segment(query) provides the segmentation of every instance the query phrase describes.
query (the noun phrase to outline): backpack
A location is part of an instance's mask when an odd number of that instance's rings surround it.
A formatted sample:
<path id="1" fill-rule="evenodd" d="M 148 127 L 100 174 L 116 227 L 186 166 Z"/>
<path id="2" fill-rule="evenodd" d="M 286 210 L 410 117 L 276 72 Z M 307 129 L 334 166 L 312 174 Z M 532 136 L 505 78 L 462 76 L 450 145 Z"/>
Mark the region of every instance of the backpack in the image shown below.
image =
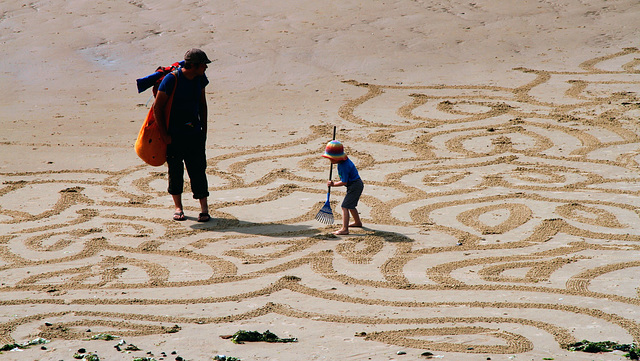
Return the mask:
<path id="1" fill-rule="evenodd" d="M 137 84 L 138 94 L 153 86 L 153 96 L 155 97 L 157 93 L 158 88 L 160 84 L 166 75 L 178 69 L 184 65 L 185 61 L 179 61 L 181 62 L 176 62 L 169 66 L 165 67 L 160 66 L 156 69 L 154 73 L 142 78 L 136 80 Z"/>

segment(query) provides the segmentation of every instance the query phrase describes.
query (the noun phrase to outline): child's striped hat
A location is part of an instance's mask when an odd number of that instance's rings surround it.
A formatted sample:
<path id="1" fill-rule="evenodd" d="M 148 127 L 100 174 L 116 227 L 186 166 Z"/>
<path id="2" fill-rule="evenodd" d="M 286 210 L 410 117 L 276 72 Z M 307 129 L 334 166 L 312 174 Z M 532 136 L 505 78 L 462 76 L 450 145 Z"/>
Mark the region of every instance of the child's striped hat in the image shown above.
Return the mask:
<path id="1" fill-rule="evenodd" d="M 321 156 L 336 162 L 344 161 L 348 158 L 344 151 L 344 146 L 338 141 L 334 140 L 327 143 L 324 154 Z"/>

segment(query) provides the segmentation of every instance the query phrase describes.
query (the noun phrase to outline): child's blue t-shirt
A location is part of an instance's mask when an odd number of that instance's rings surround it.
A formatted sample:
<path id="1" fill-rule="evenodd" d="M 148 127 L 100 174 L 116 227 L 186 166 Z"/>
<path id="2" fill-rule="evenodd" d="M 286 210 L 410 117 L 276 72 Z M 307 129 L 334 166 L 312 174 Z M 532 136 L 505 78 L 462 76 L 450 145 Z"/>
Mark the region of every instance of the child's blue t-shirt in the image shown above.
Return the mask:
<path id="1" fill-rule="evenodd" d="M 357 169 L 354 164 L 350 159 L 346 159 L 344 162 L 338 163 L 337 168 L 339 176 L 341 181 L 348 184 L 361 178 L 360 177 Z"/>

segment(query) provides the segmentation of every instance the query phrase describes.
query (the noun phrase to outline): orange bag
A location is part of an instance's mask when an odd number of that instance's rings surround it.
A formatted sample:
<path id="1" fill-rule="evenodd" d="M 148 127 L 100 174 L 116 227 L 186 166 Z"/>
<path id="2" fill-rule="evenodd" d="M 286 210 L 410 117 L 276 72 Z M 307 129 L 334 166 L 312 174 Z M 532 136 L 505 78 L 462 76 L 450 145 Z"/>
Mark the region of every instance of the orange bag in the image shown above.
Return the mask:
<path id="1" fill-rule="evenodd" d="M 166 155 L 167 145 L 162 139 L 160 130 L 154 114 L 155 100 L 154 103 L 149 111 L 143 124 L 139 132 L 135 145 L 135 150 L 138 156 L 146 163 L 152 166 L 162 166 L 166 161 Z M 177 87 L 177 73 L 173 72 L 176 79 L 173 91 L 166 105 L 165 113 L 167 121 L 166 127 L 168 130 L 170 112 L 174 94 Z"/>
<path id="2" fill-rule="evenodd" d="M 167 144 L 162 139 L 160 131 L 154 115 L 154 107 L 152 106 L 148 113 L 144 123 L 139 132 L 135 145 L 135 149 L 138 156 L 146 163 L 153 166 L 162 166 L 166 161 L 166 154 Z"/>

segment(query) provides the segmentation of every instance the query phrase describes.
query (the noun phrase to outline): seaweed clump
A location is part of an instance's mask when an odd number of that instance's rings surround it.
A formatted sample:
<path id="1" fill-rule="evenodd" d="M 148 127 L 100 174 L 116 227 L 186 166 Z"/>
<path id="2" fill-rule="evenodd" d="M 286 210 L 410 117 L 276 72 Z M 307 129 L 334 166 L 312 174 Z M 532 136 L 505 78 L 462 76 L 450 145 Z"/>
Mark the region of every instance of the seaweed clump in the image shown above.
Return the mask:
<path id="1" fill-rule="evenodd" d="M 590 353 L 610 352 L 618 350 L 618 351 L 627 352 L 625 356 L 632 360 L 640 360 L 640 347 L 634 344 L 621 344 L 611 341 L 605 341 L 593 342 L 586 340 L 580 341 L 567 345 L 567 349 L 571 351 L 580 351 Z"/>
<path id="2" fill-rule="evenodd" d="M 215 361 L 241 361 L 240 359 L 235 357 L 222 355 L 217 355 L 212 359 Z"/>
<path id="3" fill-rule="evenodd" d="M 0 346 L 0 354 L 4 351 L 10 351 L 16 349 L 26 349 L 34 345 L 39 345 L 49 343 L 50 341 L 43 338 L 36 338 L 36 339 L 19 344 L 18 343 L 14 343 L 6 344 L 2 346 Z"/>
<path id="4" fill-rule="evenodd" d="M 75 359 L 78 359 L 86 361 L 100 361 L 100 359 L 98 355 L 97 354 L 93 354 L 91 353 L 83 355 L 78 353 L 77 353 L 73 355 L 74 360 Z"/>
<path id="5" fill-rule="evenodd" d="M 120 338 L 120 336 L 117 336 L 109 334 L 103 333 L 98 334 L 94 335 L 89 339 L 94 340 L 102 340 L 109 341 L 114 340 Z"/>
<path id="6" fill-rule="evenodd" d="M 229 337 L 222 337 L 225 338 L 230 338 L 232 342 L 238 344 L 242 344 L 245 342 L 260 342 L 279 343 L 283 343 L 298 342 L 297 338 L 281 338 L 276 335 L 268 330 L 263 333 L 256 331 L 247 331 L 241 330 Z"/>

